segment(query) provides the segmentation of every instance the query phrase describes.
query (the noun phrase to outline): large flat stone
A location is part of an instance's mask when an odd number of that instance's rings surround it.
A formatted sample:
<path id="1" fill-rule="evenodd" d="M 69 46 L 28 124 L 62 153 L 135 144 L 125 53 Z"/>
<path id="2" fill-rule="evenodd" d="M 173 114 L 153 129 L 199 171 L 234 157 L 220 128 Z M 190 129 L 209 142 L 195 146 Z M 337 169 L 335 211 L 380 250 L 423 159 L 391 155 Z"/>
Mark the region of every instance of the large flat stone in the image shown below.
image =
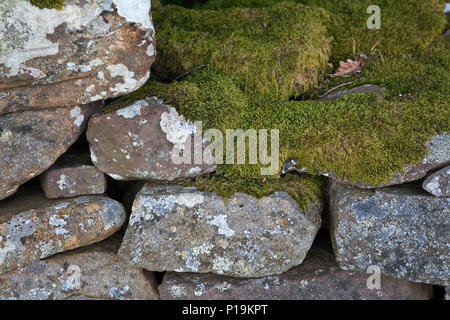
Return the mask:
<path id="1" fill-rule="evenodd" d="M 226 202 L 215 193 L 201 192 L 194 187 L 185 187 L 177 185 L 161 186 L 146 184 L 136 196 L 129 225 L 120 250 L 119 255 L 133 264 L 151 271 L 169 271 L 223 274 L 238 277 L 257 277 L 281 273 L 302 262 L 320 226 L 320 219 L 321 206 L 312 202 L 307 210 L 302 210 L 294 199 L 286 193 L 280 192 L 258 199 L 244 193 L 236 193 Z"/>
<path id="2" fill-rule="evenodd" d="M 159 299 L 159 295 L 156 289 L 156 280 L 153 273 L 131 266 L 116 255 L 120 239 L 108 239 L 97 244 L 75 250 L 67 253 L 59 254 L 44 260 L 34 262 L 29 265 L 7 273 L 0 276 L 0 300 L 66 300 L 103 299 L 138 300 L 150 300 Z"/>
<path id="3" fill-rule="evenodd" d="M 166 273 L 161 284 L 158 288 L 162 300 L 297 300 L 425 300 L 431 298 L 432 287 L 429 285 L 413 283 L 404 280 L 382 275 L 380 288 L 368 289 L 367 284 L 368 275 L 361 272 L 347 271 L 339 269 L 335 263 L 333 254 L 326 248 L 313 247 L 301 265 L 290 270 L 280 275 L 269 276 L 260 278 L 244 279 L 208 274 L 179 273 L 171 272 Z"/>
<path id="4" fill-rule="evenodd" d="M 156 57 L 154 31 L 150 15 L 150 0 L 89 0 L 66 0 L 61 10 L 53 9 L 40 9 L 26 0 L 1 0 L 0 8 L 0 114 L 24 110 L 77 105 L 122 95 L 137 89 L 145 83 L 150 74 L 150 67 Z"/>
<path id="5" fill-rule="evenodd" d="M 64 107 L 53 109 L 12 113 L 0 116 L 0 200 L 5 198 L 15 193 L 20 185 L 42 173 L 54 163 L 78 138 L 85 128 L 90 115 L 100 108 L 100 103 L 94 103 L 83 106 Z"/>
<path id="6" fill-rule="evenodd" d="M 450 277 L 450 257 L 449 253 L 450 241 L 449 227 L 450 223 L 450 198 L 440 198 L 431 196 L 422 190 L 419 185 L 409 185 L 392 187 L 374 190 L 364 190 L 341 185 L 333 182 L 329 185 L 330 195 L 330 218 L 331 222 L 330 231 L 337 262 L 341 268 L 348 270 L 355 270 L 366 271 L 370 265 L 377 265 L 385 274 L 415 282 L 420 282 L 441 285 L 448 285 Z"/>
<path id="7" fill-rule="evenodd" d="M 194 134 L 201 131 L 191 122 L 186 120 L 172 107 L 163 103 L 154 96 L 134 103 L 124 108 L 109 113 L 94 115 L 88 124 L 87 137 L 90 145 L 92 161 L 99 169 L 117 180 L 172 180 L 184 177 L 191 177 L 214 170 L 216 166 L 213 158 L 204 147 L 200 137 L 199 153 L 202 157 L 198 164 L 195 163 L 195 155 Z M 187 154 L 190 163 L 176 163 L 171 155 Z"/>
<path id="8" fill-rule="evenodd" d="M 28 264 L 34 261 L 48 257 L 54 254 L 84 246 L 103 240 L 118 231 L 125 221 L 126 215 L 123 206 L 118 202 L 103 196 L 86 196 L 61 200 L 47 200 L 39 189 L 32 187 L 23 190 L 13 197 L 0 202 L 0 274 Z"/>

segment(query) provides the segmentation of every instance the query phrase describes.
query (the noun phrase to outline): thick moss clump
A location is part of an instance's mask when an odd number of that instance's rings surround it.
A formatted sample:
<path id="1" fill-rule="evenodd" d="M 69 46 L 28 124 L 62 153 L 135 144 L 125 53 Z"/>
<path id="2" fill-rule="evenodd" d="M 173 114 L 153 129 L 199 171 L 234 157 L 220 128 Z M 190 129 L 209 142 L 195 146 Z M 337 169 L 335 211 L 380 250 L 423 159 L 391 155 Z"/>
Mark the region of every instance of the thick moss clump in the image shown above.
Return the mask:
<path id="1" fill-rule="evenodd" d="M 310 177 L 293 174 L 287 174 L 280 179 L 268 179 L 262 183 L 261 179 L 227 179 L 223 177 L 218 177 L 198 176 L 195 180 L 188 183 L 188 185 L 194 185 L 201 191 L 215 192 L 226 200 L 234 194 L 239 192 L 249 194 L 259 198 L 270 195 L 276 192 L 286 192 L 292 196 L 299 204 L 303 210 L 307 210 L 311 202 L 315 203 L 319 206 L 322 193 L 321 187 L 323 183 L 324 179 L 317 177 Z"/>
<path id="2" fill-rule="evenodd" d="M 61 9 L 65 0 L 29 0 L 32 4 L 42 9 L 45 8 L 54 9 L 52 8 Z"/>
<path id="3" fill-rule="evenodd" d="M 354 50 L 356 54 L 361 53 L 369 54 L 374 46 L 384 55 L 396 55 L 426 48 L 431 42 L 444 28 L 446 20 L 443 14 L 444 0 L 380 0 L 376 1 L 370 0 L 294 0 L 295 2 L 326 9 L 330 14 L 331 18 L 327 24 L 329 33 L 333 36 L 332 49 L 332 61 L 345 60 L 353 55 Z M 215 9 L 237 7 L 264 7 L 273 5 L 281 0 L 215 0 L 205 4 L 204 9 Z M 369 5 L 378 5 L 381 10 L 381 30 L 368 29 L 366 22 L 370 15 L 366 11 Z"/>
<path id="4" fill-rule="evenodd" d="M 427 149 L 425 144 L 433 135 L 450 130 L 450 116 L 448 82 L 450 84 L 448 39 L 439 41 L 419 55 L 399 57 L 385 57 L 384 63 L 380 60 L 372 61 L 358 78 L 354 79 L 354 85 L 371 83 L 386 87 L 386 94 L 382 96 L 356 94 L 347 96 L 335 101 L 297 101 L 273 102 L 263 97 L 246 95 L 233 78 L 209 68 L 200 69 L 187 76 L 183 81 L 167 84 L 151 81 L 130 96 L 119 98 L 113 105 L 116 109 L 134 100 L 154 95 L 161 97 L 168 103 L 174 106 L 189 120 L 203 120 L 203 129 L 217 128 L 224 132 L 225 128 L 260 129 L 280 129 L 280 167 L 287 158 L 298 157 L 300 166 L 307 168 L 308 173 L 332 172 L 340 177 L 346 177 L 352 182 L 361 181 L 374 184 L 387 182 L 393 173 L 421 161 Z M 261 179 L 260 170 L 262 164 L 224 165 L 218 167 L 217 172 L 227 179 Z"/>
<path id="5" fill-rule="evenodd" d="M 190 10 L 175 6 L 161 7 L 153 12 L 154 21 L 159 26 L 156 33 L 158 52 L 157 60 L 152 68 L 156 73 L 158 80 L 172 80 L 185 73 L 204 66 L 229 75 L 247 94 L 264 95 L 276 99 L 287 99 L 292 96 L 297 96 L 317 86 L 329 58 L 329 40 L 326 36 L 326 30 L 323 24 L 328 18 L 323 9 L 313 9 L 293 3 L 286 2 L 262 9 L 244 9 L 234 8 L 217 11 L 213 10 Z"/>

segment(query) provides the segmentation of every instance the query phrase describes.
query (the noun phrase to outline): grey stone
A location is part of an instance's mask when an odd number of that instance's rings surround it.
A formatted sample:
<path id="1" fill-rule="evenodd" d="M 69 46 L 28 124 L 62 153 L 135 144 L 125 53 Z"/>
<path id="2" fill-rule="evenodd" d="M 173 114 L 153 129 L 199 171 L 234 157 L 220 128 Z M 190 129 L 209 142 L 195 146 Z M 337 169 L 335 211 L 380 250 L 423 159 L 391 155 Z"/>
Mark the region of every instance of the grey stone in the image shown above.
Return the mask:
<path id="1" fill-rule="evenodd" d="M 91 159 L 98 169 L 117 180 L 145 180 L 149 181 L 160 180 L 166 180 L 170 181 L 179 178 L 191 177 L 213 171 L 216 167 L 213 156 L 204 145 L 201 138 L 201 128 L 197 128 L 193 123 L 184 119 L 173 107 L 163 104 L 163 100 L 151 97 L 136 102 L 118 110 L 104 114 L 95 114 L 89 122 L 87 134 L 91 152 Z M 187 155 L 186 161 L 174 161 L 174 157 L 180 154 Z M 196 153 L 202 157 L 201 161 L 195 161 Z M 197 132 L 199 137 L 198 149 L 195 144 Z"/>
<path id="2" fill-rule="evenodd" d="M 373 190 L 364 190 L 350 187 L 331 182 L 329 189 L 330 205 L 329 203 L 331 225 L 330 229 L 335 255 L 339 266 L 344 269 L 366 271 L 369 266 L 374 265 L 379 267 L 384 274 L 413 281 L 441 285 L 448 285 L 450 277 L 450 257 L 449 253 L 450 241 L 450 198 L 439 198 L 431 196 L 423 191 L 419 185 L 406 185 Z"/>
<path id="3" fill-rule="evenodd" d="M 322 206 L 312 202 L 307 210 L 303 211 L 295 200 L 286 193 L 280 192 L 258 199 L 244 193 L 236 193 L 226 202 L 215 193 L 201 192 L 194 187 L 185 187 L 177 185 L 161 186 L 146 184 L 138 194 L 134 202 L 132 213 L 119 255 L 133 264 L 151 271 L 169 271 L 223 274 L 238 277 L 256 277 L 281 273 L 302 262 L 313 241 L 321 222 L 320 214 Z"/>
<path id="4" fill-rule="evenodd" d="M 381 275 L 379 288 L 368 288 L 367 283 L 369 275 L 361 272 L 349 271 L 342 270 L 337 267 L 331 249 L 313 246 L 300 266 L 293 268 L 282 274 L 259 278 L 243 279 L 217 275 L 167 272 L 158 288 L 162 300 L 410 300 L 426 300 L 431 298 L 432 286 L 423 284 L 412 283 L 402 279 Z"/>
<path id="5" fill-rule="evenodd" d="M 438 197 L 450 197 L 450 166 L 437 171 L 425 179 L 422 185 L 423 188 L 431 194 Z"/>
<path id="6" fill-rule="evenodd" d="M 66 107 L 33 111 L 16 112 L 0 116 L 0 200 L 10 196 L 15 193 L 20 185 L 44 172 L 75 142 L 84 130 L 90 115 L 102 107 L 98 102 L 82 106 Z"/>
<path id="7" fill-rule="evenodd" d="M 159 299 L 159 295 L 156 289 L 156 280 L 153 273 L 131 266 L 116 255 L 120 240 L 113 236 L 113 240 L 110 238 L 97 244 L 56 255 L 45 260 L 35 261 L 28 265 L 0 276 L 0 300 L 102 300 L 106 299 L 123 300 L 150 300 Z"/>
<path id="8" fill-rule="evenodd" d="M 0 115 L 18 111 L 79 105 L 122 95 L 136 90 L 146 82 L 150 75 L 150 68 L 156 56 L 154 30 L 150 14 L 150 0 L 65 0 L 61 9 L 41 9 L 31 4 L 30 0 L 1 0 L 0 5 Z"/>
<path id="9" fill-rule="evenodd" d="M 20 190 L 15 196 L 0 202 L 0 274 L 28 264 L 34 261 L 48 257 L 55 254 L 91 244 L 103 240 L 118 231 L 125 221 L 126 216 L 124 208 L 119 202 L 103 196 L 85 196 L 60 200 L 47 200 L 39 189 L 32 187 Z"/>

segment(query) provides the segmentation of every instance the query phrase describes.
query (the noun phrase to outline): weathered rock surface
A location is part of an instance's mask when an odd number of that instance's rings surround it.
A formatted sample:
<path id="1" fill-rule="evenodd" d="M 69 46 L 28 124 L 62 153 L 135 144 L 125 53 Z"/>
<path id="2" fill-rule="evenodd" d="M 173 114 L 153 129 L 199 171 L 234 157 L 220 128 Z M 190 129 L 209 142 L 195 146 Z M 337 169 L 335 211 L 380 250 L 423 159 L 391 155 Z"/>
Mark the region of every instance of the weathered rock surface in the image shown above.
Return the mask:
<path id="1" fill-rule="evenodd" d="M 212 273 L 241 277 L 256 277 L 280 273 L 300 264 L 306 255 L 320 226 L 320 207 L 313 202 L 307 211 L 303 211 L 292 197 L 283 192 L 264 197 L 259 200 L 247 194 L 236 193 L 225 203 L 216 193 L 200 192 L 194 187 L 183 187 L 178 185 L 162 186 L 146 184 L 138 194 L 135 200 L 127 231 L 118 254 L 133 264 L 151 271 L 166 271 Z"/>
<path id="2" fill-rule="evenodd" d="M 150 300 L 159 299 L 159 295 L 156 289 L 156 280 L 153 273 L 131 266 L 116 255 L 118 246 L 116 241 L 108 239 L 97 244 L 75 250 L 70 252 L 57 255 L 41 261 L 35 261 L 29 265 L 7 273 L 0 276 L 0 300 L 40 300 L 93 299 Z"/>
<path id="3" fill-rule="evenodd" d="M 330 230 L 336 259 L 340 267 L 347 270 L 359 270 L 365 272 L 370 265 L 377 265 L 385 274 L 415 282 L 420 282 L 441 285 L 448 285 L 450 277 L 450 257 L 449 253 L 450 241 L 450 198 L 442 198 L 434 197 L 426 193 L 418 186 L 405 185 L 374 190 L 363 190 L 332 183 L 329 187 L 330 193 L 330 217 L 331 223 Z"/>
<path id="4" fill-rule="evenodd" d="M 184 120 L 173 107 L 164 104 L 155 97 L 151 97 L 110 113 L 94 115 L 88 124 L 87 137 L 90 145 L 92 162 L 101 170 L 117 180 L 172 180 L 182 177 L 192 177 L 215 169 L 214 159 L 200 138 L 199 148 L 200 152 L 196 151 L 194 140 L 197 131 L 200 136 L 201 130 L 191 122 Z M 178 157 L 181 153 L 187 156 L 187 163 L 178 163 L 174 157 Z M 197 154 L 201 157 L 198 165 L 194 159 Z"/>
<path id="5" fill-rule="evenodd" d="M 103 196 L 86 196 L 61 200 L 51 200 L 45 199 L 44 194 L 34 187 L 25 189 L 11 198 L 0 202 L 0 274 L 61 252 L 84 246 L 103 240 L 120 229 L 126 218 L 125 211 L 122 205 L 116 201 Z"/>
<path id="6" fill-rule="evenodd" d="M 370 84 L 366 84 L 364 85 L 358 86 L 353 88 L 340 90 L 339 91 L 331 92 L 320 97 L 319 98 L 318 100 L 335 100 L 349 94 L 362 93 L 373 93 L 379 95 L 384 91 L 385 91 L 385 88 L 375 85 Z"/>
<path id="7" fill-rule="evenodd" d="M 61 10 L 53 9 L 40 9 L 26 0 L 1 0 L 0 5 L 0 114 L 24 110 L 84 104 L 103 99 L 118 96 L 135 90 L 145 83 L 149 76 L 150 67 L 155 58 L 154 28 L 149 14 L 150 8 L 150 0 L 133 0 L 129 1 L 117 0 L 66 0 Z"/>
<path id="8" fill-rule="evenodd" d="M 83 131 L 90 115 L 100 107 L 100 103 L 94 103 L 83 106 L 67 107 L 34 111 L 18 112 L 0 116 L 0 200 L 5 198 L 15 193 L 20 185 L 40 174 L 52 165 L 78 138 Z"/>
<path id="9" fill-rule="evenodd" d="M 166 273 L 161 284 L 158 288 L 162 300 L 179 300 L 183 299 L 194 300 L 279 300 L 404 300 L 412 299 L 417 300 L 431 299 L 431 285 L 412 283 L 405 280 L 382 275 L 380 289 L 368 289 L 367 282 L 369 275 L 360 272 L 346 271 L 339 269 L 330 250 L 313 247 L 301 265 L 279 275 L 248 279 L 243 279 L 207 274 L 177 273 L 171 272 Z"/>
<path id="10" fill-rule="evenodd" d="M 49 169 L 40 176 L 41 185 L 46 197 L 52 199 L 79 196 L 79 195 L 100 194 L 104 193 L 106 190 L 106 183 L 107 183 L 105 175 L 94 166 L 92 164 L 89 155 L 65 154 Z"/>
<path id="11" fill-rule="evenodd" d="M 431 175 L 425 179 L 422 185 L 424 189 L 433 195 L 439 197 L 450 197 L 450 166 L 448 166 L 440 170 Z"/>

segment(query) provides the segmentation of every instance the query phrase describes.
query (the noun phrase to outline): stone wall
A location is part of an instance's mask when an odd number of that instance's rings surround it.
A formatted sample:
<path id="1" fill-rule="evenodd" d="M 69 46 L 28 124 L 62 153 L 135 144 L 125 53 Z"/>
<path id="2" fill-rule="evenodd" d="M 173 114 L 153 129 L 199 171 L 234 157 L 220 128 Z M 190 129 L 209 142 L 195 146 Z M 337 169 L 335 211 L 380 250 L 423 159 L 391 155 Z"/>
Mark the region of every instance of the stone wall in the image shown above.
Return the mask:
<path id="1" fill-rule="evenodd" d="M 399 70 L 378 70 L 397 63 L 405 63 L 403 53 L 387 49 L 381 59 L 376 51 L 359 55 L 362 70 L 354 70 L 348 75 L 355 83 L 352 89 L 336 90 L 330 85 L 342 86 L 326 75 L 334 58 L 346 51 L 335 47 L 344 40 L 330 38 L 326 7 L 319 9 L 320 1 L 241 3 L 230 5 L 255 9 L 224 8 L 214 1 L 198 12 L 154 3 L 155 31 L 149 0 L 67 0 L 51 9 L 39 7 L 27 0 L 3 0 L 0 4 L 0 299 L 128 299 L 151 300 L 197 299 L 382 300 L 412 299 L 416 300 L 443 299 L 450 285 L 450 132 L 449 95 L 440 89 L 449 77 L 448 60 L 438 60 L 448 53 L 448 39 L 440 35 L 444 30 L 424 35 L 426 53 L 440 62 L 430 70 L 411 71 L 406 78 L 422 73 L 426 90 L 407 84 L 406 100 L 396 92 L 398 83 L 406 83 Z M 211 139 L 196 140 L 199 133 L 216 126 L 218 130 L 237 129 L 241 124 L 254 125 L 256 129 L 280 128 L 280 163 L 276 174 L 259 176 L 260 165 L 223 164 Z M 279 19 L 283 25 L 303 30 L 278 37 L 271 28 Z M 203 20 L 196 30 L 178 21 L 192 21 L 187 18 L 213 17 L 215 25 Z M 409 58 L 416 66 L 427 68 L 432 64 L 421 52 Z M 433 107 L 422 112 L 402 107 L 426 102 Z M 350 113 L 335 113 L 343 118 L 328 119 L 329 113 L 346 106 Z M 237 22 L 233 27 L 219 24 L 221 15 Z M 339 123 L 351 128 L 336 132 L 328 130 Z M 388 47 L 388 34 L 377 40 Z M 380 113 L 370 113 L 373 106 L 386 109 Z M 188 161 L 178 164 L 174 159 L 183 155 Z M 394 80 L 379 81 L 379 72 Z M 376 84 L 359 84 L 360 79 L 373 80 Z M 387 130 L 394 136 L 392 140 L 383 140 Z M 421 123 L 409 129 L 410 121 Z M 326 93 L 318 97 L 312 91 Z M 203 120 L 204 129 L 195 120 Z"/>

